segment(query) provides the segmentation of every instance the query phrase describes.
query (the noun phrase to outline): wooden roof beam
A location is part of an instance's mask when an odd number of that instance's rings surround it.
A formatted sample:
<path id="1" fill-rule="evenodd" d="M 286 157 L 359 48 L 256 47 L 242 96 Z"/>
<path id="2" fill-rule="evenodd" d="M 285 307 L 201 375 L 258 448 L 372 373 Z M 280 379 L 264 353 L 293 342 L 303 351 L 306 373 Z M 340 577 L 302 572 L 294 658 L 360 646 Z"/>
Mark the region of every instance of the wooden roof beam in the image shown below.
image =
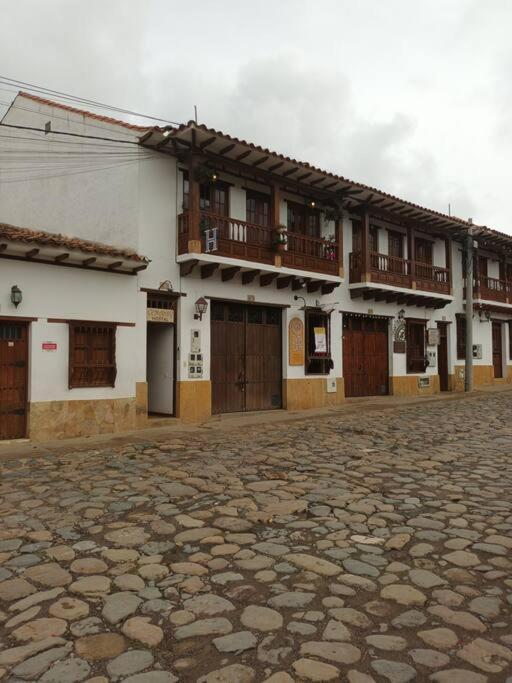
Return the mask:
<path id="1" fill-rule="evenodd" d="M 109 270 L 113 270 L 118 268 L 122 266 L 123 265 L 123 261 L 116 261 L 109 264 L 108 267 Z"/>
<path id="2" fill-rule="evenodd" d="M 277 289 L 282 289 L 287 287 L 293 282 L 294 278 L 294 276 L 284 276 L 286 277 L 282 277 L 278 278 L 276 283 Z"/>
<path id="3" fill-rule="evenodd" d="M 198 260 L 197 259 L 193 259 L 188 261 L 182 262 L 180 264 L 180 275 L 181 277 L 185 277 L 189 275 L 193 271 L 194 267 L 198 264 Z"/>
<path id="4" fill-rule="evenodd" d="M 260 270 L 259 269 L 256 269 L 252 270 L 246 271 L 242 273 L 242 284 L 245 285 L 252 283 L 257 276 L 260 272 Z"/>
<path id="5" fill-rule="evenodd" d="M 247 150 L 240 154 L 236 157 L 236 161 L 240 161 L 244 159 L 249 156 L 252 152 L 252 150 Z"/>
<path id="6" fill-rule="evenodd" d="M 260 165 L 269 159 L 269 157 L 268 156 L 264 156 L 252 163 L 252 167 L 256 167 Z"/>
<path id="7" fill-rule="evenodd" d="M 199 144 L 199 148 L 202 150 L 209 146 L 210 145 L 217 140 L 217 137 L 215 136 L 211 136 L 201 143 Z"/>
<path id="8" fill-rule="evenodd" d="M 221 270 L 221 278 L 223 282 L 226 282 L 234 278 L 234 277 L 241 269 L 241 268 L 237 266 L 232 266 L 234 267 L 225 268 Z"/>
<path id="9" fill-rule="evenodd" d="M 286 171 L 282 174 L 283 177 L 287 177 L 293 174 L 299 170 L 298 167 L 292 167 L 292 168 Z"/>
<path id="10" fill-rule="evenodd" d="M 271 273 L 266 273 L 260 276 L 260 286 L 262 287 L 267 286 L 273 282 L 278 276 L 278 273 L 270 272 Z"/>
<path id="11" fill-rule="evenodd" d="M 237 146 L 235 145 L 237 144 L 233 143 L 228 145 L 227 145 L 219 150 L 217 153 L 218 154 L 222 156 L 226 154 Z"/>
<path id="12" fill-rule="evenodd" d="M 210 263 L 203 265 L 200 270 L 201 274 L 201 279 L 206 279 L 212 276 L 219 266 L 219 264 L 217 263 Z"/>
<path id="13" fill-rule="evenodd" d="M 56 262 L 61 262 L 69 258 L 70 254 L 68 253 L 63 253 L 56 256 L 55 259 Z"/>
<path id="14" fill-rule="evenodd" d="M 30 250 L 25 253 L 25 257 L 28 259 L 31 259 L 38 254 L 39 254 L 40 250 L 37 248 L 35 248 Z"/>
<path id="15" fill-rule="evenodd" d="M 90 257 L 83 260 L 82 265 L 86 266 L 86 267 L 95 263 L 97 259 L 96 257 Z"/>

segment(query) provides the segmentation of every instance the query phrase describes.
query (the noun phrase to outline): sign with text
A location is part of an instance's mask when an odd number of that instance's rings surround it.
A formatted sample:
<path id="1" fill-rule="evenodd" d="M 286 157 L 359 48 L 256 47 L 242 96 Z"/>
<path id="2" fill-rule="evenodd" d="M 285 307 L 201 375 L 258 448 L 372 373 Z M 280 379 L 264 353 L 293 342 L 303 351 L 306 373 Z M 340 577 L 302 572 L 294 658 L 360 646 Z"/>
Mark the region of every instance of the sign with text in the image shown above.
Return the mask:
<path id="1" fill-rule="evenodd" d="M 304 365 L 304 323 L 300 318 L 294 317 L 289 321 L 289 366 L 297 366 Z"/>
<path id="2" fill-rule="evenodd" d="M 152 308 L 147 308 L 147 321 L 151 322 L 168 323 L 174 323 L 174 309 Z"/>
<path id="3" fill-rule="evenodd" d="M 57 343 L 55 342 L 42 342 L 42 350 L 47 351 L 56 351 L 57 349 Z"/>

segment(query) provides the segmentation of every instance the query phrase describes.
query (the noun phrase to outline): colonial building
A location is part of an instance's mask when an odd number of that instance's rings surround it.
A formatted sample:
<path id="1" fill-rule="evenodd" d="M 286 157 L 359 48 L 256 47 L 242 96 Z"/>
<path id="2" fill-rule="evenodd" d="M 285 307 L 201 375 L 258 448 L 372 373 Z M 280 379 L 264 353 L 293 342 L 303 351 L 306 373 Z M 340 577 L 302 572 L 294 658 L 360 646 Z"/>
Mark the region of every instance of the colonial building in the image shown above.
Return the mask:
<path id="1" fill-rule="evenodd" d="M 290 410 L 338 405 L 348 397 L 374 395 L 418 395 L 463 389 L 465 344 L 463 245 L 470 223 L 419 206 L 193 122 L 174 128 L 140 127 L 20 93 L 2 121 L 14 149 L 33 153 L 35 170 L 14 181 L 0 172 L 0 241 L 0 438 L 48 438 L 122 430 L 154 424 L 155 417 L 173 416 L 187 422 L 203 421 L 213 414 L 284 408 Z M 511 381 L 512 237 L 473 225 L 475 244 L 473 350 L 476 384 Z"/>

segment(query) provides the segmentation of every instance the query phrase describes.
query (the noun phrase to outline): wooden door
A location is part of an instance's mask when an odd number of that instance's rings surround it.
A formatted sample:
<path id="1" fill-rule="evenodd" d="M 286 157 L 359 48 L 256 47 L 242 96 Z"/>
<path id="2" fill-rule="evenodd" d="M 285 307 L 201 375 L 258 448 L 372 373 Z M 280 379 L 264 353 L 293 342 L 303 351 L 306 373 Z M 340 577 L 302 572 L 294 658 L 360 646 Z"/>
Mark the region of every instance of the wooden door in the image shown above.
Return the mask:
<path id="1" fill-rule="evenodd" d="M 213 414 L 280 408 L 282 404 L 281 337 L 281 309 L 262 306 L 247 306 L 237 303 L 213 302 L 211 317 L 211 360 L 212 410 Z"/>
<path id="2" fill-rule="evenodd" d="M 502 342 L 502 323 L 494 321 L 492 323 L 492 348 L 493 356 L 494 378 L 502 378 L 503 376 Z"/>
<path id="3" fill-rule="evenodd" d="M 249 411 L 281 408 L 281 388 L 282 380 L 281 357 L 281 309 L 261 306 L 246 306 L 246 319 L 245 398 L 245 410 Z"/>
<path id="4" fill-rule="evenodd" d="M 345 388 L 345 395 L 349 397 L 379 395 L 388 394 L 389 388 L 388 353 L 388 320 L 369 317 L 344 315 L 343 330 L 343 369 Z"/>
<path id="5" fill-rule="evenodd" d="M 438 347 L 438 370 L 440 381 L 440 391 L 449 391 L 449 378 L 448 355 L 448 323 L 438 323 L 438 328 L 440 335 L 440 339 Z"/>
<path id="6" fill-rule="evenodd" d="M 27 324 L 23 323 L 0 321 L 0 439 L 11 439 L 22 438 L 26 436 L 28 359 Z"/>

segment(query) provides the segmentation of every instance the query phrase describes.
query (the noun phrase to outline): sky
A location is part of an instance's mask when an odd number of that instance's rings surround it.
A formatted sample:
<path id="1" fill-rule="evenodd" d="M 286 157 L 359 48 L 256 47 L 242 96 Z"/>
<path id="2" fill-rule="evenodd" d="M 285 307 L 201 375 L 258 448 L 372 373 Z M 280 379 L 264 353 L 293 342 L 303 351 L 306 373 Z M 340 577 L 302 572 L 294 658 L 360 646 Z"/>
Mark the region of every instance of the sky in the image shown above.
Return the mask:
<path id="1" fill-rule="evenodd" d="M 0 0 L 0 8 L 5 5 L 0 26 L 0 75 L 179 122 L 193 119 L 196 104 L 199 122 L 425 206 L 454 215 L 512 234 L 511 170 L 512 154 L 512 2 L 508 0 L 224 0 L 196 0 L 188 3 L 166 0 Z M 0 83 L 0 103 L 13 98 Z"/>

